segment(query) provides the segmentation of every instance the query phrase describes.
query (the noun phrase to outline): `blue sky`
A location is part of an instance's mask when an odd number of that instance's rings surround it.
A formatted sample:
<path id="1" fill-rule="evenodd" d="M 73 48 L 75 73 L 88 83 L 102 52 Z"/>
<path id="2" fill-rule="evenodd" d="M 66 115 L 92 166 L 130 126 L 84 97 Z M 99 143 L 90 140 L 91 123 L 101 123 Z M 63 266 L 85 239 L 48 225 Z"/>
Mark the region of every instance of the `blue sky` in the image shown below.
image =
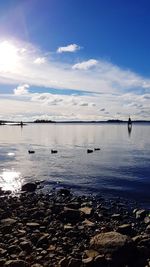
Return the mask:
<path id="1" fill-rule="evenodd" d="M 43 1 L 35 0 L 6 0 L 0 2 L 0 114 L 0 118 L 30 120 L 41 117 L 59 120 L 106 120 L 111 118 L 118 119 L 127 119 L 129 115 L 135 119 L 149 119 L 150 112 L 149 108 L 150 90 L 150 70 L 149 66 L 150 58 L 150 37 L 149 32 L 150 18 L 149 14 L 150 8 L 150 2 L 146 0 L 129 1 L 109 0 L 47 0 Z"/>

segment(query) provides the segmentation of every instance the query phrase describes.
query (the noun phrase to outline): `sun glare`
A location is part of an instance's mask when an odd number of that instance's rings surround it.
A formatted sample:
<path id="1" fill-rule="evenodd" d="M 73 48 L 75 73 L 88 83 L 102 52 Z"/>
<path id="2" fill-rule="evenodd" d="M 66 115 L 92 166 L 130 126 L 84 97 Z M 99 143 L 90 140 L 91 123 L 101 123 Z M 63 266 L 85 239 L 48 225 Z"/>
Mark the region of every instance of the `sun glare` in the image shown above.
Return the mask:
<path id="1" fill-rule="evenodd" d="M 19 57 L 17 53 L 17 49 L 14 45 L 7 41 L 4 41 L 0 43 L 0 70 L 3 71 L 9 71 L 14 70 L 17 66 L 17 62 L 18 64 Z"/>
<path id="2" fill-rule="evenodd" d="M 18 191 L 21 187 L 21 176 L 20 172 L 17 172 L 13 170 L 9 171 L 4 170 L 1 174 L 0 172 L 0 180 L 1 186 L 3 190 L 11 190 L 13 192 Z"/>

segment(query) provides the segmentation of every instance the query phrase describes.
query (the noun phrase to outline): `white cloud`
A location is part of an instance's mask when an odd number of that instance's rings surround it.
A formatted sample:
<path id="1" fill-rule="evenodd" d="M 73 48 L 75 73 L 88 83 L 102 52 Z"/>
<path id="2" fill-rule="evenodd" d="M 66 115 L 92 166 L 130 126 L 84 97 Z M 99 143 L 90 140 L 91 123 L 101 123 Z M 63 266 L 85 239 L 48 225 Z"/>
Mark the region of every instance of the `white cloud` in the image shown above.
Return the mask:
<path id="1" fill-rule="evenodd" d="M 98 61 L 94 59 L 89 59 L 91 60 L 81 62 L 76 64 L 72 66 L 72 69 L 87 70 L 97 65 L 98 63 Z"/>
<path id="2" fill-rule="evenodd" d="M 40 65 L 45 63 L 46 62 L 46 58 L 44 57 L 39 57 L 35 59 L 34 62 L 36 64 Z"/>
<path id="3" fill-rule="evenodd" d="M 28 84 L 36 86 L 59 89 L 72 89 L 76 90 L 103 93 L 119 93 L 138 88 L 142 88 L 148 91 L 150 87 L 150 79 L 147 79 L 129 70 L 125 70 L 109 62 L 101 60 L 92 59 L 78 63 L 72 66 L 72 63 L 67 63 L 56 61 L 55 55 L 51 56 L 51 61 L 46 60 L 46 64 L 39 65 L 34 63 L 35 59 L 39 59 L 44 58 L 45 51 L 43 57 L 41 51 L 32 45 L 19 43 L 18 46 L 17 51 L 20 51 L 22 47 L 26 47 L 26 52 L 19 57 L 17 66 L 9 71 L 0 70 L 0 83 L 5 84 Z M 88 72 L 84 71 L 81 71 L 81 69 L 88 69 Z M 72 68 L 76 68 L 75 72 Z M 91 66 L 96 66 L 92 69 Z"/>
<path id="4" fill-rule="evenodd" d="M 70 52 L 76 52 L 76 51 L 81 49 L 81 47 L 76 44 L 71 44 L 63 47 L 59 47 L 57 50 L 57 53 Z"/>
<path id="5" fill-rule="evenodd" d="M 148 92 L 150 88 L 150 78 L 146 78 L 132 71 L 121 68 L 107 61 L 92 59 L 75 64 L 61 62 L 56 60 L 56 54 L 52 54 L 50 62 L 46 57 L 46 64 L 35 64 L 35 60 L 45 58 L 46 52 L 42 53 L 39 49 L 31 45 L 18 43 L 16 51 L 18 60 L 14 68 L 8 70 L 0 69 L 0 84 L 9 84 L 13 88 L 18 84 L 20 85 L 14 89 L 13 97 L 10 95 L 0 95 L 0 105 L 3 109 L 4 118 L 8 116 L 12 113 L 14 116 L 18 116 L 26 110 L 30 113 L 32 118 L 46 114 L 54 119 L 69 119 L 73 118 L 87 120 L 96 120 L 114 118 L 126 119 L 130 113 L 134 119 L 144 118 L 148 118 L 149 106 L 149 96 Z M 75 95 L 67 95 L 60 94 L 59 90 L 57 95 L 46 93 L 48 88 L 67 90 L 71 89 L 90 92 L 89 94 Z M 43 93 L 34 93 L 29 92 L 29 85 L 35 87 L 43 87 Z M 139 89 L 144 93 L 139 96 Z M 20 52 L 22 48 L 26 50 L 21 53 Z M 7 105 L 12 105 L 12 106 L 6 109 Z M 104 111 L 109 112 L 106 115 Z M 81 71 L 82 69 L 89 71 Z M 47 88 L 45 93 L 45 87 Z"/>
<path id="6" fill-rule="evenodd" d="M 17 96 L 24 95 L 28 94 L 28 90 L 29 86 L 28 84 L 22 84 L 24 85 L 19 85 L 18 87 L 14 89 L 14 94 Z"/>

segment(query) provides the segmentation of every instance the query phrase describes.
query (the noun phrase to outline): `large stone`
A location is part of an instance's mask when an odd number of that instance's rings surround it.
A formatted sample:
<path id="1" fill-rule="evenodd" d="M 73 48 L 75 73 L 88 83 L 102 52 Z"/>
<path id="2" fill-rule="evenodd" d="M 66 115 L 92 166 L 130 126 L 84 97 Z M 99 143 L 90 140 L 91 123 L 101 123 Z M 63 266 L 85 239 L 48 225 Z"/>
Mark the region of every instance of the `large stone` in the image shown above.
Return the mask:
<path id="1" fill-rule="evenodd" d="M 91 239 L 90 244 L 91 248 L 98 251 L 101 254 L 107 255 L 111 255 L 116 267 L 119 266 L 120 266 L 121 263 L 127 263 L 133 259 L 135 255 L 135 247 L 134 247 L 132 239 L 125 235 L 112 231 L 113 232 L 108 232 L 99 234 L 95 236 Z"/>
<path id="2" fill-rule="evenodd" d="M 36 190 L 37 186 L 35 183 L 27 183 L 22 186 L 22 191 L 33 192 Z"/>

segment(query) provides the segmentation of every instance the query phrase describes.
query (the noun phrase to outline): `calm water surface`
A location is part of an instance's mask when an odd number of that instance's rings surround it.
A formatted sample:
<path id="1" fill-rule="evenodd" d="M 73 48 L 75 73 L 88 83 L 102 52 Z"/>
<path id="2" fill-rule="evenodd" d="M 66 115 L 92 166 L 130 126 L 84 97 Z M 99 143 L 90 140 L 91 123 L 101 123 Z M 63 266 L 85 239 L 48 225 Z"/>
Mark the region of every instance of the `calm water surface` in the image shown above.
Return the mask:
<path id="1" fill-rule="evenodd" d="M 18 191 L 23 183 L 35 180 L 45 180 L 45 188 L 51 188 L 57 186 L 70 186 L 75 191 L 81 193 L 87 193 L 102 194 L 112 196 L 121 196 L 136 200 L 150 206 L 150 128 L 150 124 L 134 124 L 129 134 L 126 124 L 29 124 L 22 128 L 19 126 L 0 126 L 0 187 L 14 191 Z M 95 151 L 89 155 L 86 151 L 89 147 L 91 149 L 101 147 L 101 151 Z M 58 154 L 51 154 L 51 149 L 58 149 Z M 35 150 L 35 154 L 28 154 L 29 149 Z"/>

